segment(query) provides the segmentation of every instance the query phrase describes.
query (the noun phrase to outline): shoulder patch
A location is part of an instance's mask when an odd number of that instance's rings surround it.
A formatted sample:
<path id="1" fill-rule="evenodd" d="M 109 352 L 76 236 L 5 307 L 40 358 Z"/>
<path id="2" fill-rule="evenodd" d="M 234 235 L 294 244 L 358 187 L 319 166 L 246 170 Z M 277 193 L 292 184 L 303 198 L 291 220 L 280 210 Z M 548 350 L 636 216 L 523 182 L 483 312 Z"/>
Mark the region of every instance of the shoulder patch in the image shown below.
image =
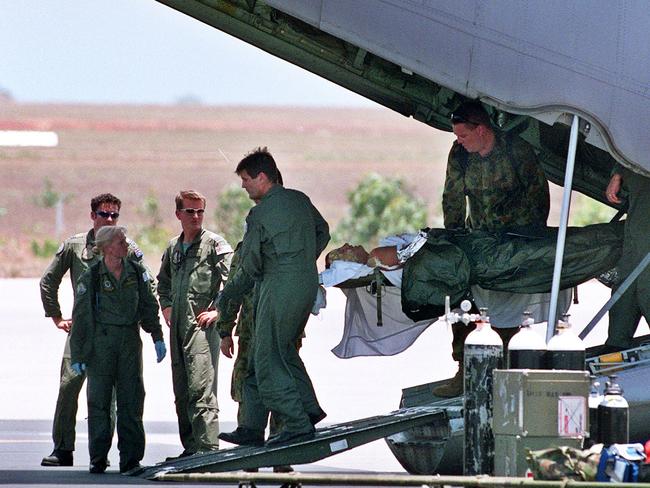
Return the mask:
<path id="1" fill-rule="evenodd" d="M 127 238 L 127 243 L 128 241 L 130 251 L 132 252 L 137 259 L 142 259 L 143 255 L 143 253 L 141 250 L 133 240 Z"/>
<path id="2" fill-rule="evenodd" d="M 79 296 L 81 296 L 85 294 L 87 290 L 86 286 L 82 283 L 79 283 L 77 286 L 76 294 Z"/>
<path id="3" fill-rule="evenodd" d="M 221 241 L 221 242 L 217 241 L 216 243 L 215 241 L 215 252 L 220 255 L 221 254 L 232 253 L 233 251 L 232 247 L 226 242 L 225 241 Z"/>

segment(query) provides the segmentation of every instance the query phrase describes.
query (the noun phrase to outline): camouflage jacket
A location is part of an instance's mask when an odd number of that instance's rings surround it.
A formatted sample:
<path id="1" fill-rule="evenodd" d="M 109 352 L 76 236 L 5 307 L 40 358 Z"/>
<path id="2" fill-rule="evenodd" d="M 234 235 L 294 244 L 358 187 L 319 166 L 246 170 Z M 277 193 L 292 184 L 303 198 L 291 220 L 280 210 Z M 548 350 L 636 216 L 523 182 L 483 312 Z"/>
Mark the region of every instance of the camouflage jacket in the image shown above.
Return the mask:
<path id="1" fill-rule="evenodd" d="M 600 454 L 589 450 L 581 450 L 565 446 L 560 446 L 541 450 L 533 451 L 526 449 L 526 460 L 535 480 L 560 480 L 593 481 L 596 479 L 596 475 L 600 458 Z"/>
<path id="2" fill-rule="evenodd" d="M 445 228 L 453 229 L 466 227 L 490 231 L 499 231 L 510 229 L 545 226 L 550 207 L 548 183 L 531 146 L 519 139 L 509 140 L 497 133 L 494 149 L 484 158 L 477 153 L 468 153 L 458 142 L 454 143 L 449 154 L 442 203 Z M 465 213 L 469 202 L 469 218 Z"/>

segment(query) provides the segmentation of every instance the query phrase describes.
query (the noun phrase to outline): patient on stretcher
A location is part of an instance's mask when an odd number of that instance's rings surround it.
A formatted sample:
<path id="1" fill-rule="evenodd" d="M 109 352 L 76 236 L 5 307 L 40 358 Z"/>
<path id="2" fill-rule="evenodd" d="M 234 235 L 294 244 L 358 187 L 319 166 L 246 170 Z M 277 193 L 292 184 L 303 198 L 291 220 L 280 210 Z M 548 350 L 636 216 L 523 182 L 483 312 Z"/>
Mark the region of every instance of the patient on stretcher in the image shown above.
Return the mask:
<path id="1" fill-rule="evenodd" d="M 535 322 L 547 321 L 555 260 L 557 229 L 548 228 L 543 235 L 528 236 L 479 232 L 457 232 L 438 229 L 423 231 L 418 235 L 392 237 L 380 242 L 380 249 L 390 254 L 367 252 L 360 246 L 346 245 L 332 253 L 326 259 L 329 267 L 320 274 L 323 286 L 338 286 L 347 297 L 344 336 L 333 352 L 340 357 L 397 354 L 409 346 L 421 332 L 444 313 L 445 297 L 449 295 L 453 304 L 470 295 L 477 307 L 488 307 L 492 326 L 511 327 L 519 326 L 523 310 L 532 312 Z M 567 311 L 571 303 L 571 288 L 612 268 L 621 256 L 624 221 L 567 229 L 565 248 L 557 309 L 561 313 Z M 394 286 L 382 286 L 381 313 L 383 317 L 383 327 L 377 327 L 378 301 L 369 283 L 377 279 L 379 273 Z M 395 269 L 387 271 L 374 266 L 373 254 L 383 266 L 395 265 Z"/>
<path id="2" fill-rule="evenodd" d="M 402 276 L 402 269 L 406 260 L 417 252 L 427 239 L 427 233 L 422 231 L 417 234 L 404 234 L 392 236 L 380 240 L 380 245 L 369 252 L 361 246 L 354 246 L 347 243 L 340 247 L 328 253 L 325 258 L 326 268 L 321 274 L 321 283 L 326 286 L 334 286 L 346 282 L 355 284 L 355 280 L 372 275 L 379 270 L 387 282 L 397 287 L 401 286 Z"/>
<path id="3" fill-rule="evenodd" d="M 472 295 L 477 306 L 489 306 L 491 318 L 495 316 L 495 300 L 505 304 L 502 293 L 528 302 L 531 295 L 543 296 L 551 291 L 554 270 L 557 229 L 549 228 L 542 233 L 531 235 L 476 232 L 458 232 L 441 229 L 422 231 L 416 236 L 398 236 L 399 242 L 382 240 L 379 248 L 368 253 L 360 246 L 344 246 L 327 256 L 329 268 L 320 273 L 323 286 L 338 286 L 342 288 L 364 287 L 379 278 L 399 289 L 402 311 L 414 321 L 438 317 L 444 313 L 445 297 L 449 296 L 453 305 Z M 603 273 L 615 266 L 621 254 L 624 221 L 567 228 L 562 272 L 560 278 L 560 289 L 566 290 Z M 503 325 L 520 320 L 521 314 L 517 314 L 503 321 Z M 535 316 L 536 321 L 545 320 L 542 316 Z M 336 258 L 351 259 L 355 262 L 343 261 Z"/>
<path id="4" fill-rule="evenodd" d="M 375 248 L 368 252 L 361 245 L 355 246 L 345 243 L 344 245 L 331 251 L 326 255 L 325 260 L 326 268 L 330 268 L 333 261 L 344 261 L 362 264 L 374 268 L 379 268 L 384 270 L 393 269 L 398 266 L 402 266 L 397 257 L 397 246 L 382 246 Z"/>

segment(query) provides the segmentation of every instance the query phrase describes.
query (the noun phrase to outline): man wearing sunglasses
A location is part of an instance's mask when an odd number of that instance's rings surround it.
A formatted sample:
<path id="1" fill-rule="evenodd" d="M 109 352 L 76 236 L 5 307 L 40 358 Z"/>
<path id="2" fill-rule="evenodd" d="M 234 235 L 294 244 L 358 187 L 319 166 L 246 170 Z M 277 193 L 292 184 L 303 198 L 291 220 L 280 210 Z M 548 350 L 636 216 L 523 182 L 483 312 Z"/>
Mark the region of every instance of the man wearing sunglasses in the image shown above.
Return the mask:
<path id="1" fill-rule="evenodd" d="M 460 105 L 451 116 L 452 129 L 457 138 L 449 152 L 442 202 L 445 229 L 467 229 L 494 232 L 510 231 L 520 233 L 535 233 L 546 226 L 550 205 L 548 182 L 538 162 L 533 148 L 519 138 L 513 138 L 498 132 L 491 122 L 490 117 L 481 102 L 471 100 Z M 462 393 L 463 376 L 462 371 L 464 340 L 472 329 L 462 324 L 453 324 L 452 357 L 459 362 L 459 371 L 450 382 L 437 388 L 434 393 L 439 396 L 452 397 Z M 517 328 L 494 328 L 502 337 L 505 346 Z"/>
<path id="2" fill-rule="evenodd" d="M 158 295 L 164 318 L 170 329 L 170 346 L 172 366 L 172 376 L 180 439 L 184 450 L 179 457 L 218 449 L 218 439 L 217 370 L 220 346 L 219 332 L 209 324 L 199 323 L 197 317 L 211 308 L 212 302 L 227 279 L 233 252 L 232 248 L 224 238 L 202 227 L 207 199 L 195 190 L 186 190 L 178 193 L 175 199 L 177 217 L 181 224 L 182 233 L 170 241 L 163 255 L 158 278 Z"/>
<path id="3" fill-rule="evenodd" d="M 108 192 L 92 198 L 90 216 L 93 226 L 88 232 L 77 234 L 62 242 L 53 260 L 42 276 L 40 283 L 41 297 L 46 317 L 51 317 L 56 327 L 68 334 L 61 366 L 59 391 L 53 423 L 53 433 L 54 449 L 52 454 L 43 458 L 41 466 L 72 466 L 75 446 L 75 427 L 79 393 L 86 378 L 86 374 L 78 375 L 71 368 L 69 333 L 73 325 L 71 318 L 64 319 L 58 298 L 59 287 L 66 272 L 70 270 L 70 277 L 74 293 L 77 280 L 86 269 L 99 260 L 99 256 L 93 252 L 96 232 L 103 226 L 116 225 L 120 214 L 121 200 Z M 143 254 L 133 241 L 129 240 L 129 258 L 141 261 Z"/>

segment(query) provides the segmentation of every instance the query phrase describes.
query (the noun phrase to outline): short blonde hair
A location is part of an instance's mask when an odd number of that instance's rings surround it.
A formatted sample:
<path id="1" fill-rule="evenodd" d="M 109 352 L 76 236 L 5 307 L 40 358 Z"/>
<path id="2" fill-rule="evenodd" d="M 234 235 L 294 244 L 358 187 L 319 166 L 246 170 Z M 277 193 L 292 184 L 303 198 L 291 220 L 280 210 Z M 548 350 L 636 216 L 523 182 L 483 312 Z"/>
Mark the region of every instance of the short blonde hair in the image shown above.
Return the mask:
<path id="1" fill-rule="evenodd" d="M 195 190 L 182 190 L 176 195 L 175 200 L 176 210 L 181 210 L 183 207 L 183 199 L 198 201 L 201 201 L 205 209 L 206 205 L 206 197 L 199 192 Z"/>
<path id="2" fill-rule="evenodd" d="M 123 226 L 113 226 L 109 225 L 100 227 L 95 236 L 95 244 L 93 249 L 98 253 L 102 253 L 104 248 L 111 243 L 114 238 L 119 235 L 126 235 L 126 228 Z"/>

